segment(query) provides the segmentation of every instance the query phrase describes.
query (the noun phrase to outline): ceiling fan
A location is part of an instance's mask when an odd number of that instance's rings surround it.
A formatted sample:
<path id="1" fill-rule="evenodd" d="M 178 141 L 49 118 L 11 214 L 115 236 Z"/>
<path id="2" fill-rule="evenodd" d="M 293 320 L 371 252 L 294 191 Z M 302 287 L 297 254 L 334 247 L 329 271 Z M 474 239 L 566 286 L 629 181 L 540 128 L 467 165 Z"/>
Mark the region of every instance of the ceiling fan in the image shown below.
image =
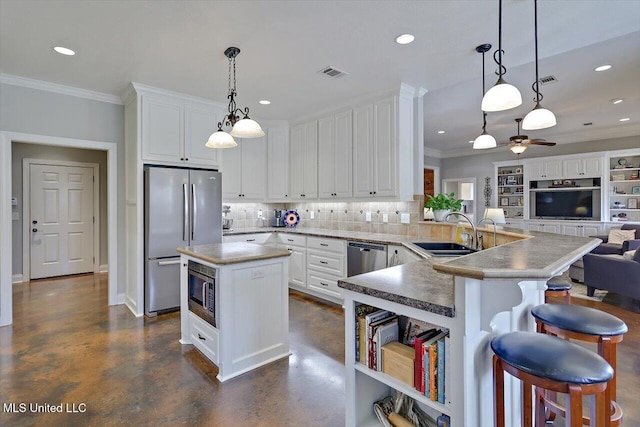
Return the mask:
<path id="1" fill-rule="evenodd" d="M 509 146 L 509 149 L 516 154 L 520 154 L 524 152 L 528 147 L 530 145 L 555 146 L 557 144 L 554 142 L 549 142 L 544 139 L 536 138 L 529 139 L 527 135 L 520 135 L 520 122 L 524 119 L 520 118 L 516 118 L 515 120 L 517 124 L 517 133 L 519 134 L 510 137 L 508 142 L 504 142 L 497 145 L 500 146 Z"/>

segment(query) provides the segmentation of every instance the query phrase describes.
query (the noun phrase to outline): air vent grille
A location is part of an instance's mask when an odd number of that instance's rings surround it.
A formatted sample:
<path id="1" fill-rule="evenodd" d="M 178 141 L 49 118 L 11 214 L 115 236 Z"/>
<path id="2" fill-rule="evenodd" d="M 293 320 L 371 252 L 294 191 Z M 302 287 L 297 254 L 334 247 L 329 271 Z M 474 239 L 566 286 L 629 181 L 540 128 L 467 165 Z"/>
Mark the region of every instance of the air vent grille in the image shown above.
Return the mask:
<path id="1" fill-rule="evenodd" d="M 540 83 L 543 85 L 557 82 L 558 80 L 552 75 L 548 75 L 550 76 L 541 77 L 540 79 Z"/>
<path id="2" fill-rule="evenodd" d="M 338 78 L 348 74 L 348 73 L 331 66 L 327 66 L 318 72 L 330 77 L 335 78 Z"/>

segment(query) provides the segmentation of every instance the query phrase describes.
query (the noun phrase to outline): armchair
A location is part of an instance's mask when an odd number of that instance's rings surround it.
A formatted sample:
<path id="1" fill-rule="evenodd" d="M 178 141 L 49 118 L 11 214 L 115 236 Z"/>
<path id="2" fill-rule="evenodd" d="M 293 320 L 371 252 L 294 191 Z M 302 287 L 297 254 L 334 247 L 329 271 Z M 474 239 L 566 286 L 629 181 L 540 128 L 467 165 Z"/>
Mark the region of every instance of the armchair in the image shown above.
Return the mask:
<path id="1" fill-rule="evenodd" d="M 640 224 L 623 224 L 621 228 L 623 230 L 636 230 L 636 239 L 624 241 L 622 244 L 616 244 L 608 243 L 608 235 L 598 236 L 591 236 L 603 240 L 603 243 L 602 243 L 590 253 L 597 254 L 612 254 L 621 255 L 627 251 L 637 249 L 640 245 Z"/>
<path id="2" fill-rule="evenodd" d="M 640 248 L 631 260 L 624 259 L 622 255 L 603 255 L 590 253 L 583 256 L 584 268 L 584 283 L 588 288 L 587 294 L 593 297 L 595 289 L 601 289 L 628 296 L 635 299 L 640 300 Z"/>

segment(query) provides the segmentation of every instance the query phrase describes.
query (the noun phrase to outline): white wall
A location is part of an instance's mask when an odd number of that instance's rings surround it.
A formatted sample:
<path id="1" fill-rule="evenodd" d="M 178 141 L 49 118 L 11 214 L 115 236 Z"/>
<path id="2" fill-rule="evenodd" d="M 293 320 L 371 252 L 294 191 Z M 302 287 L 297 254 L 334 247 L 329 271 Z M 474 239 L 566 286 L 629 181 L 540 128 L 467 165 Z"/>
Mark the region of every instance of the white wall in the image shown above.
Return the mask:
<path id="1" fill-rule="evenodd" d="M 7 84 L 0 84 L 0 130 L 32 134 L 100 141 L 117 143 L 118 149 L 117 169 L 118 183 L 118 224 L 124 224 L 124 197 L 125 193 L 124 170 L 124 107 L 120 105 Z M 118 234 L 119 245 L 118 250 L 118 294 L 125 292 L 125 267 L 124 227 L 119 227 Z M 13 251 L 14 261 L 21 255 Z"/>

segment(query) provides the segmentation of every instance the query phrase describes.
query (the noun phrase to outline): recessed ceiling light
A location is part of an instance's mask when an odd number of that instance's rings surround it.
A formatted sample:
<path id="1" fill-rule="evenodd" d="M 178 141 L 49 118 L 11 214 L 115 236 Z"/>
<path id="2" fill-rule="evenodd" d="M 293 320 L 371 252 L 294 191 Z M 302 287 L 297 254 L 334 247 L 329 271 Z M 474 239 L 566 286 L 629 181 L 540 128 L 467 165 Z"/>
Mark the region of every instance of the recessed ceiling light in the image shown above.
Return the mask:
<path id="1" fill-rule="evenodd" d="M 602 65 L 595 68 L 594 70 L 597 72 L 609 70 L 613 66 L 606 64 L 608 65 Z"/>
<path id="2" fill-rule="evenodd" d="M 621 98 L 614 98 L 616 99 L 611 99 L 610 102 L 615 105 L 619 104 L 623 102 L 623 99 Z"/>
<path id="3" fill-rule="evenodd" d="M 404 45 L 404 44 L 408 44 L 414 41 L 415 40 L 415 36 L 411 34 L 401 34 L 403 35 L 399 35 L 396 39 L 396 43 Z"/>
<path id="4" fill-rule="evenodd" d="M 269 105 L 271 102 L 268 100 L 260 100 L 259 103 L 263 105 Z"/>
<path id="5" fill-rule="evenodd" d="M 72 56 L 76 54 L 76 52 L 68 48 L 59 46 L 57 46 L 53 48 L 57 53 L 68 56 Z"/>
<path id="6" fill-rule="evenodd" d="M 630 118 L 623 118 L 618 121 L 622 122 L 630 121 Z"/>
<path id="7" fill-rule="evenodd" d="M 444 134 L 446 132 L 443 130 L 441 130 L 436 133 L 440 134 Z"/>

